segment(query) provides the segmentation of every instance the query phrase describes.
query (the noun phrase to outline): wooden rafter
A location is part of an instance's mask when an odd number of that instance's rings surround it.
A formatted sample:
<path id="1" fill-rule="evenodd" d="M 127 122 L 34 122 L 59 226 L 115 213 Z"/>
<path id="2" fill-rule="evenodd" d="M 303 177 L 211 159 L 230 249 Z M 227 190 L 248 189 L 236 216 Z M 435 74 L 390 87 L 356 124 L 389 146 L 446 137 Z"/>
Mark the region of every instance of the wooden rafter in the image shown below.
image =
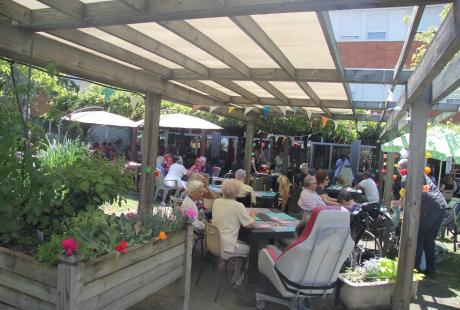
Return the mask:
<path id="1" fill-rule="evenodd" d="M 296 71 L 293 65 L 280 49 L 254 20 L 249 16 L 238 16 L 231 19 L 241 29 L 263 50 L 288 74 L 291 79 L 296 80 Z M 321 106 L 321 101 L 312 88 L 306 82 L 296 82 L 299 86 L 316 104 L 320 108 L 329 116 L 332 116 L 329 110 Z M 258 82 L 258 85 L 262 87 L 279 99 L 283 100 L 285 96 L 281 94 L 281 98 L 278 94 L 280 93 L 275 87 L 275 91 L 273 91 L 273 86 L 267 82 L 263 83 Z M 266 89 L 263 85 L 267 87 Z"/>
<path id="2" fill-rule="evenodd" d="M 434 79 L 432 84 L 433 88 L 432 98 L 433 102 L 437 102 L 443 99 L 447 96 L 453 91 L 460 87 L 460 55 L 459 53 L 444 70 Z"/>
<path id="3" fill-rule="evenodd" d="M 32 17 L 32 12 L 33 11 L 28 8 L 10 0 L 0 0 L 0 15 L 7 17 L 21 24 L 25 25 L 30 24 Z"/>
<path id="4" fill-rule="evenodd" d="M 416 100 L 418 96 L 434 79 L 457 52 L 460 48 L 460 0 L 455 0 L 452 9 L 440 27 L 437 33 L 433 39 L 424 56 L 417 68 L 409 79 L 405 90 L 398 101 L 401 110 L 393 112 L 390 116 L 381 134 L 383 136 L 395 126 L 397 126 L 398 122 L 404 115 L 409 106 Z"/>
<path id="5" fill-rule="evenodd" d="M 146 0 L 146 10 L 142 12 L 135 9 L 128 13 L 126 2 L 130 3 L 132 7 L 142 7 L 144 0 L 131 0 L 122 2 L 112 1 L 90 3 L 86 5 L 85 21 L 75 18 L 71 18 L 55 9 L 43 9 L 33 13 L 33 19 L 28 25 L 35 30 L 87 27 L 106 25 L 115 25 L 142 22 L 204 18 L 224 16 L 235 16 L 291 12 L 322 11 L 352 9 L 390 7 L 424 5 L 443 3 L 450 1 L 444 0 L 317 0 L 273 0 L 269 1 L 263 0 L 253 0 L 249 1 L 233 0 L 220 1 L 210 0 L 200 0 L 164 1 Z"/>
<path id="6" fill-rule="evenodd" d="M 330 17 L 328 12 L 317 12 L 316 14 L 319 22 L 321 26 L 324 36 L 330 52 L 336 68 L 340 75 L 342 80 L 344 80 L 345 72 L 339 53 L 336 43 Z M 342 84 L 354 115 L 355 115 L 355 109 L 353 105 L 353 100 L 350 88 L 348 83 L 341 82 Z"/>
<path id="7" fill-rule="evenodd" d="M 83 2 L 72 0 L 37 0 L 40 2 L 58 11 L 75 18 L 78 20 L 82 20 L 83 21 L 85 17 L 85 10 L 86 6 Z"/>

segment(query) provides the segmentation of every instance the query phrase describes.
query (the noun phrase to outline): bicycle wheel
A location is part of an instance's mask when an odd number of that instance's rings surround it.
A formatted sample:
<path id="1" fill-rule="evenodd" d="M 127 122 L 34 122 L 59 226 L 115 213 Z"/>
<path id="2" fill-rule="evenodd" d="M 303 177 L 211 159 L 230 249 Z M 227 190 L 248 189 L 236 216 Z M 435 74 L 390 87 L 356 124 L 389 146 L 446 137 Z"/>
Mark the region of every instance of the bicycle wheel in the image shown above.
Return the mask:
<path id="1" fill-rule="evenodd" d="M 362 235 L 355 247 L 356 252 L 355 257 L 357 265 L 362 265 L 364 261 L 376 258 L 382 257 L 382 247 L 379 240 L 370 232 L 367 230 L 365 230 Z"/>

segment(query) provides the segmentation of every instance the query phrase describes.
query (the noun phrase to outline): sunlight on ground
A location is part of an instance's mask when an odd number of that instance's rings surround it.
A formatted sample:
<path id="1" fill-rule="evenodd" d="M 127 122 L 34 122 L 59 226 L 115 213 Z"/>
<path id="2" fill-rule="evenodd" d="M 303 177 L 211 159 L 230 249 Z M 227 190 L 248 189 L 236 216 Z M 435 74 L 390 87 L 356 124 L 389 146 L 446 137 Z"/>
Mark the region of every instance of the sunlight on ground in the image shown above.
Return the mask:
<path id="1" fill-rule="evenodd" d="M 111 214 L 115 213 L 117 215 L 124 213 L 132 212 L 136 212 L 137 210 L 138 204 L 138 200 L 136 199 L 128 198 L 127 197 L 126 202 L 122 202 L 121 206 L 115 203 L 116 204 L 105 204 L 102 208 L 105 214 Z"/>

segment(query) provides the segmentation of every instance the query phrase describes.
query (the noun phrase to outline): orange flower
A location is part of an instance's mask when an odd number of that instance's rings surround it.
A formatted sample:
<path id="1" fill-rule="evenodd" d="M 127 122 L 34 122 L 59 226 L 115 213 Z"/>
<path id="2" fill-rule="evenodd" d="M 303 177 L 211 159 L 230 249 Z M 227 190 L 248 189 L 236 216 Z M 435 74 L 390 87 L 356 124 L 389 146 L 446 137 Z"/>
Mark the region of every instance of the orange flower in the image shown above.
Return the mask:
<path id="1" fill-rule="evenodd" d="M 157 239 L 160 240 L 166 240 L 167 238 L 167 236 L 165 232 L 164 231 L 160 231 L 158 236 Z"/>
<path id="2" fill-rule="evenodd" d="M 424 172 L 427 176 L 431 171 L 431 168 L 427 166 L 424 168 Z"/>

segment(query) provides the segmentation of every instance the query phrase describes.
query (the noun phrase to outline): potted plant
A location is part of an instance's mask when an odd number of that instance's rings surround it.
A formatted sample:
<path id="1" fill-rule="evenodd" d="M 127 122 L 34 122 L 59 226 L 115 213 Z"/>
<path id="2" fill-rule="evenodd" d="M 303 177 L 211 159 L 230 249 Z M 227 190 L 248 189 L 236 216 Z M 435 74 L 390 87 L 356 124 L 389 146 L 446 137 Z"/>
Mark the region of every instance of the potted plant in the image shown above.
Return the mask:
<path id="1" fill-rule="evenodd" d="M 391 307 L 391 303 L 394 290 L 397 266 L 397 261 L 386 258 L 373 259 L 364 262 L 363 266 L 356 267 L 354 270 L 349 270 L 345 273 L 339 274 L 339 278 L 343 283 L 339 292 L 341 301 L 345 304 L 348 309 L 372 309 L 387 308 Z M 412 287 L 412 299 L 416 296 L 419 281 L 423 279 L 423 275 L 415 272 Z"/>

